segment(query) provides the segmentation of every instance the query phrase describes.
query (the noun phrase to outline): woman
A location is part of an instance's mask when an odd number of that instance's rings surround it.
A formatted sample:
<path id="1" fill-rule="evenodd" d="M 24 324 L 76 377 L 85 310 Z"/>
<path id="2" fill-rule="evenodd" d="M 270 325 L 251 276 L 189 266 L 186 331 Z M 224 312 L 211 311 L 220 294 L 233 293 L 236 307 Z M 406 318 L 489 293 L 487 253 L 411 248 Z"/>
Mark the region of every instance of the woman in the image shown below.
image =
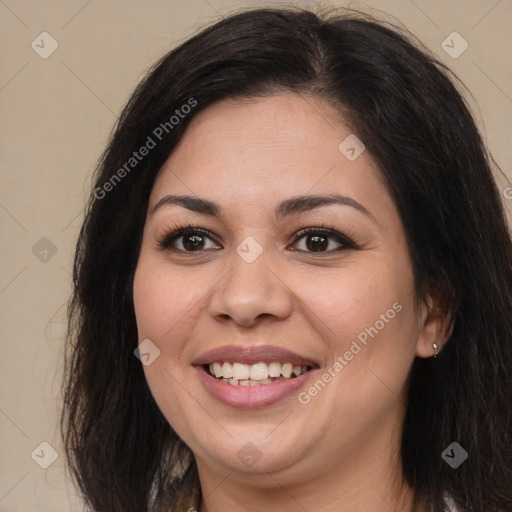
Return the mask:
<path id="1" fill-rule="evenodd" d="M 77 246 L 70 319 L 62 429 L 71 471 L 92 511 L 274 511 L 512 511 L 511 433 L 512 371 L 512 246 L 488 155 L 468 109 L 443 66 L 398 30 L 355 13 L 321 18 L 308 11 L 260 9 L 232 15 L 199 33 L 162 58 L 137 88 L 121 116 L 96 173 L 95 184 Z"/>

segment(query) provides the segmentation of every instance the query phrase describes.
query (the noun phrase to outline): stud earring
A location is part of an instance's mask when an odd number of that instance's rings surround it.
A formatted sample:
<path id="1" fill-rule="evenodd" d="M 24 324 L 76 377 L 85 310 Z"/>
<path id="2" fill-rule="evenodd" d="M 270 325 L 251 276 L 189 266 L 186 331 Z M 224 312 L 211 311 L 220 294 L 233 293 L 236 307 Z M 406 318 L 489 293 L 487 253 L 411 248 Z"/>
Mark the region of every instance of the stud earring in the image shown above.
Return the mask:
<path id="1" fill-rule="evenodd" d="M 437 344 L 433 343 L 433 345 L 432 345 L 435 352 L 434 358 L 436 358 L 438 353 L 437 350 Z"/>

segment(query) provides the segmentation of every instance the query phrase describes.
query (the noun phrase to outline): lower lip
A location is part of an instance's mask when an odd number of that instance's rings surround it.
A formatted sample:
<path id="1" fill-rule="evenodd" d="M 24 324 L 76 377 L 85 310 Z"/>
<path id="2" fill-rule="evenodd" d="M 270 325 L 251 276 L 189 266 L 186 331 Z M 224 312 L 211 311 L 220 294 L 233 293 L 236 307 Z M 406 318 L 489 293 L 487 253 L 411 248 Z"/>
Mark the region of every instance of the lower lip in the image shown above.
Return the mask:
<path id="1" fill-rule="evenodd" d="M 279 381 L 269 384 L 254 386 L 238 386 L 225 383 L 218 379 L 213 377 L 201 366 L 196 366 L 201 381 L 206 390 L 216 399 L 220 402 L 231 407 L 242 408 L 253 408 L 267 406 L 275 403 L 290 395 L 304 385 L 316 370 L 310 370 L 306 373 L 292 379 Z"/>

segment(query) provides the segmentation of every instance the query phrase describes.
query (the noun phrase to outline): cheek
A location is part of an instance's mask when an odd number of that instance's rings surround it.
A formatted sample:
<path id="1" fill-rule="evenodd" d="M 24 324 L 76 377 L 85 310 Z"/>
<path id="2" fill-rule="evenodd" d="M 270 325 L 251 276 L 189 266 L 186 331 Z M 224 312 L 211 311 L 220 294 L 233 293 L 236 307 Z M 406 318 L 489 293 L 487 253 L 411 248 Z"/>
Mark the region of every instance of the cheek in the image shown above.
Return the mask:
<path id="1" fill-rule="evenodd" d="M 314 314 L 310 315 L 311 321 L 316 323 L 316 328 L 329 344 L 334 356 L 345 352 L 350 346 L 351 342 L 359 337 L 364 340 L 366 329 L 377 323 L 378 330 L 383 330 L 381 315 L 385 316 L 385 320 L 392 319 L 385 323 L 386 330 L 397 315 L 398 305 L 393 310 L 393 304 L 401 302 L 404 297 L 404 283 L 397 279 L 393 279 L 395 273 L 391 267 L 383 265 L 379 270 L 374 264 L 372 268 L 362 265 L 345 271 L 321 277 L 317 276 L 313 281 L 304 282 L 298 289 L 307 290 L 300 296 L 302 300 Z"/>
<path id="2" fill-rule="evenodd" d="M 397 404 L 397 397 L 402 394 L 409 369 L 414 357 L 416 327 L 412 288 L 412 275 L 399 265 L 390 262 L 386 265 L 363 266 L 336 275 L 315 280 L 301 296 L 313 314 L 308 312 L 309 321 L 322 336 L 324 345 L 330 351 L 330 359 L 323 375 L 329 384 L 309 387 L 305 399 L 317 400 L 315 407 L 326 410 L 326 415 L 338 422 L 341 430 L 349 431 L 353 425 L 366 425 L 375 421 Z M 346 425 L 346 411 L 350 411 L 353 423 Z"/>
<path id="3" fill-rule="evenodd" d="M 143 369 L 148 386 L 161 411 L 174 428 L 180 429 L 181 423 L 175 419 L 180 418 L 185 407 L 181 381 L 182 359 L 185 345 L 192 322 L 190 318 L 191 307 L 197 300 L 197 288 L 179 277 L 179 273 L 171 273 L 163 267 L 161 262 L 155 261 L 141 252 L 134 278 L 133 290 L 134 304 L 139 343 L 148 338 L 157 347 L 158 355 L 149 365 L 143 365 Z"/>
<path id="4" fill-rule="evenodd" d="M 150 338 L 158 345 L 165 344 L 168 339 L 176 340 L 175 346 L 179 344 L 179 339 L 184 337 L 186 330 L 190 328 L 191 316 L 194 310 L 194 305 L 204 293 L 200 286 L 196 283 L 191 283 L 190 278 L 186 278 L 178 272 L 169 272 L 161 262 L 152 262 L 141 255 L 134 279 L 133 293 L 134 297 L 134 306 L 138 331 L 139 341 L 145 338 Z"/>
<path id="5" fill-rule="evenodd" d="M 413 278 L 408 263 L 397 258 L 379 262 L 373 257 L 368 259 L 368 263 L 352 268 L 309 281 L 309 287 L 304 282 L 300 288 L 307 291 L 300 297 L 308 307 L 304 309 L 315 329 L 322 337 L 322 342 L 329 352 L 330 356 L 326 378 L 332 379 L 333 384 L 325 395 L 330 394 L 330 400 L 326 398 L 325 403 L 329 403 L 335 416 L 349 409 L 363 421 L 367 412 L 393 402 L 401 392 L 414 356 L 417 329 L 413 299 Z"/>

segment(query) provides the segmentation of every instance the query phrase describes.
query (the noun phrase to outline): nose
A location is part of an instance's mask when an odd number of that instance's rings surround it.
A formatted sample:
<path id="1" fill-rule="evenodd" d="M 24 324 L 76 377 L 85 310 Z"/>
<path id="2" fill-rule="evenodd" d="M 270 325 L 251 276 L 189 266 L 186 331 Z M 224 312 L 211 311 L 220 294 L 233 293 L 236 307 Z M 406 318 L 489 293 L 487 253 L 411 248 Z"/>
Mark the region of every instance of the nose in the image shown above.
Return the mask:
<path id="1" fill-rule="evenodd" d="M 240 326 L 249 327 L 265 319 L 283 320 L 291 314 L 292 308 L 292 299 L 290 291 L 285 282 L 282 275 L 272 267 L 271 259 L 261 255 L 251 263 L 246 262 L 235 252 L 230 262 L 230 268 L 214 289 L 210 298 L 209 310 L 211 317 L 219 321 L 226 321 L 231 320 Z"/>

